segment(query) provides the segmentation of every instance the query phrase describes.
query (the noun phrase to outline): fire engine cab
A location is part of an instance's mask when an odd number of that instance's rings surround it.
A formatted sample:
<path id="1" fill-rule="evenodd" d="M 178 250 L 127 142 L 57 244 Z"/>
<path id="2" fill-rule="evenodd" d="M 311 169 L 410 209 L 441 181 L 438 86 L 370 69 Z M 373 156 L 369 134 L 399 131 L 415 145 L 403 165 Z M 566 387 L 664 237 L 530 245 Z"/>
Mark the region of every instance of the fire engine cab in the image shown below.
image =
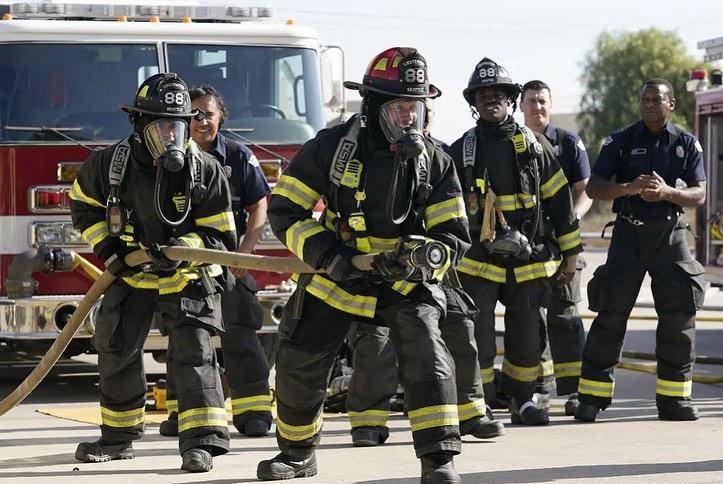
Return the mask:
<path id="1" fill-rule="evenodd" d="M 0 341 L 11 348 L 34 353 L 44 352 L 62 329 L 92 281 L 73 266 L 68 251 L 75 251 L 103 268 L 71 224 L 68 194 L 77 170 L 91 151 L 114 143 L 132 132 L 127 117 L 118 106 L 131 101 L 141 81 L 158 72 L 177 72 L 190 85 L 211 84 L 223 94 L 230 112 L 223 133 L 248 145 L 255 152 L 271 185 L 302 145 L 343 112 L 343 54 L 338 47 L 321 47 L 313 29 L 275 20 L 273 8 L 208 5 L 140 5 L 31 2 L 0 5 L 0 233 Z M 290 294 L 289 274 L 253 273 L 261 289 L 258 294 L 265 309 L 264 332 L 275 332 L 283 306 Z M 92 310 L 69 349 L 72 354 L 92 350 L 90 339 L 94 331 L 94 314 Z M 267 226 L 255 253 L 274 255 L 289 255 Z M 157 337 L 149 337 L 146 349 L 162 349 L 166 343 Z"/>

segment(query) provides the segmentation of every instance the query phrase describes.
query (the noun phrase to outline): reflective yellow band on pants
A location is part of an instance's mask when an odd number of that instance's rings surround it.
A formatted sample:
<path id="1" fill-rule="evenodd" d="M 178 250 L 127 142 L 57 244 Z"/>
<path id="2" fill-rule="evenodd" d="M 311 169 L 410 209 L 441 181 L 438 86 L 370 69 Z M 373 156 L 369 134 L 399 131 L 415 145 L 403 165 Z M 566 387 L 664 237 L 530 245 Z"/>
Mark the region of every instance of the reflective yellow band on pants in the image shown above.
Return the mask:
<path id="1" fill-rule="evenodd" d="M 554 368 L 552 360 L 541 361 L 538 367 L 538 377 L 548 377 L 554 375 Z"/>
<path id="2" fill-rule="evenodd" d="M 503 283 L 506 281 L 506 269 L 489 263 L 478 261 L 464 257 L 459 263 L 456 268 L 458 271 L 472 276 L 484 278 L 494 282 Z"/>
<path id="3" fill-rule="evenodd" d="M 336 283 L 317 274 L 313 276 L 312 280 L 305 286 L 306 291 L 318 298 L 330 306 L 348 313 L 370 318 L 374 317 L 377 301 L 376 297 L 371 296 L 355 295 L 339 287 Z M 291 279 L 298 281 L 298 274 L 294 274 Z"/>
<path id="4" fill-rule="evenodd" d="M 580 394 L 584 394 L 606 398 L 612 398 L 614 389 L 614 382 L 607 382 L 590 380 L 585 378 L 579 378 L 578 391 Z"/>
<path id="5" fill-rule="evenodd" d="M 271 412 L 271 405 L 272 399 L 270 394 L 263 394 L 247 397 L 232 399 L 232 415 L 238 415 L 250 411 Z"/>
<path id="6" fill-rule="evenodd" d="M 178 401 L 179 400 L 176 399 L 172 400 L 166 400 L 167 413 L 170 415 L 171 413 L 179 411 L 178 410 Z"/>
<path id="7" fill-rule="evenodd" d="M 441 405 L 425 407 L 409 411 L 409 420 L 413 432 L 435 427 L 448 426 L 455 426 L 459 424 L 459 420 L 457 412 L 457 406 L 448 404 L 446 405 Z"/>
<path id="8" fill-rule="evenodd" d="M 494 368 L 495 367 L 491 366 L 487 368 L 481 368 L 480 372 L 482 383 L 485 384 L 490 383 L 494 381 Z"/>
<path id="9" fill-rule="evenodd" d="M 282 421 L 280 417 L 277 418 L 277 430 L 279 435 L 283 438 L 290 441 L 302 441 L 313 437 L 321 431 L 323 422 L 323 415 L 320 413 L 318 417 L 311 424 L 305 425 L 291 425 Z"/>
<path id="10" fill-rule="evenodd" d="M 106 426 L 120 428 L 140 426 L 144 421 L 144 407 L 123 411 L 114 411 L 102 406 L 101 407 L 102 424 Z"/>
<path id="11" fill-rule="evenodd" d="M 352 428 L 376 426 L 386 426 L 390 411 L 386 410 L 368 410 L 359 412 L 353 411 L 348 411 L 348 415 L 350 422 Z"/>
<path id="12" fill-rule="evenodd" d="M 560 262 L 559 260 L 551 260 L 544 262 L 538 262 L 524 265 L 514 268 L 514 274 L 517 282 L 523 282 L 540 278 L 546 278 L 552 276 L 556 272 Z"/>
<path id="13" fill-rule="evenodd" d="M 692 381 L 677 381 L 665 380 L 658 378 L 656 382 L 656 393 L 664 396 L 688 398 L 692 393 Z"/>
<path id="14" fill-rule="evenodd" d="M 572 361 L 574 362 L 558 363 L 554 363 L 554 374 L 556 378 L 573 377 L 579 377 L 581 374 L 581 369 L 582 361 Z"/>
<path id="15" fill-rule="evenodd" d="M 227 427 L 227 416 L 225 408 L 213 407 L 201 407 L 187 410 L 179 413 L 178 420 L 179 432 L 201 427 Z"/>
<path id="16" fill-rule="evenodd" d="M 501 372 L 504 374 L 517 381 L 529 383 L 537 380 L 539 372 L 539 365 L 528 367 L 518 366 L 513 364 L 505 358 L 502 363 Z"/>
<path id="17" fill-rule="evenodd" d="M 480 398 L 476 400 L 466 404 L 462 404 L 457 406 L 458 416 L 459 422 L 464 421 L 480 416 L 484 416 L 486 413 L 486 406 L 484 398 Z"/>

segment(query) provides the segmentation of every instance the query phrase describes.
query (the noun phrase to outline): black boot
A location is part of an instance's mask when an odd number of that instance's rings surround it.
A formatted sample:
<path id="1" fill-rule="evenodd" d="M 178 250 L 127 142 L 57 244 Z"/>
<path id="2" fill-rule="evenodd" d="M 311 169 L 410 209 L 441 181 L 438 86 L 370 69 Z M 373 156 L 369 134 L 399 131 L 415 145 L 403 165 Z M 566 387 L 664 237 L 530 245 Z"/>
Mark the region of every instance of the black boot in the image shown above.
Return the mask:
<path id="1" fill-rule="evenodd" d="M 575 415 L 576 410 L 579 406 L 578 393 L 574 393 L 570 394 L 567 400 L 564 405 L 565 415 L 567 416 L 571 416 Z"/>
<path id="2" fill-rule="evenodd" d="M 239 431 L 243 434 L 249 437 L 260 437 L 267 436 L 269 432 L 270 428 L 269 424 L 266 420 L 260 419 L 252 419 L 247 421 Z"/>
<path id="3" fill-rule="evenodd" d="M 460 432 L 461 436 L 468 435 L 481 439 L 485 439 L 494 438 L 505 434 L 504 426 L 502 422 L 492 419 L 491 419 L 487 415 L 476 417 L 460 422 Z"/>
<path id="4" fill-rule="evenodd" d="M 169 414 L 168 419 L 163 421 L 160 425 L 159 430 L 160 435 L 171 437 L 176 437 L 179 435 L 178 426 L 178 412 L 173 412 Z"/>
<path id="5" fill-rule="evenodd" d="M 183 453 L 181 469 L 191 472 L 209 472 L 213 467 L 213 458 L 210 452 L 202 448 L 192 448 Z"/>
<path id="6" fill-rule="evenodd" d="M 533 426 L 546 425 L 549 423 L 548 411 L 539 408 L 530 400 L 525 401 L 520 405 L 518 405 L 515 399 L 512 399 L 510 405 L 511 419 L 511 423 L 517 425 L 529 425 Z"/>
<path id="7" fill-rule="evenodd" d="M 297 478 L 310 477 L 317 474 L 317 462 L 314 452 L 309 457 L 302 459 L 298 459 L 283 452 L 271 459 L 262 461 L 258 464 L 257 471 L 257 477 L 261 480 L 281 480 Z"/>
<path id="8" fill-rule="evenodd" d="M 368 447 L 381 445 L 386 441 L 389 435 L 389 431 L 386 427 L 378 426 L 372 427 L 358 427 L 351 430 L 352 443 L 354 447 Z"/>
<path id="9" fill-rule="evenodd" d="M 133 459 L 135 456 L 131 441 L 127 441 L 115 443 L 107 443 L 102 438 L 94 442 L 84 442 L 79 444 L 75 453 L 75 458 L 82 462 L 105 462 L 113 460 L 126 459 Z"/>
<path id="10" fill-rule="evenodd" d="M 697 409 L 690 400 L 686 400 L 673 398 L 657 398 L 657 403 L 659 419 L 671 421 L 691 421 L 699 419 L 699 414 Z"/>
<path id="11" fill-rule="evenodd" d="M 575 420 L 586 422 L 595 422 L 597 416 L 600 410 L 596 404 L 592 404 L 580 402 L 575 411 L 574 416 Z"/>
<path id="12" fill-rule="evenodd" d="M 456 484 L 462 482 L 460 476 L 456 471 L 453 464 L 453 456 L 445 453 L 439 453 L 437 454 L 429 454 L 421 457 L 421 484 Z"/>

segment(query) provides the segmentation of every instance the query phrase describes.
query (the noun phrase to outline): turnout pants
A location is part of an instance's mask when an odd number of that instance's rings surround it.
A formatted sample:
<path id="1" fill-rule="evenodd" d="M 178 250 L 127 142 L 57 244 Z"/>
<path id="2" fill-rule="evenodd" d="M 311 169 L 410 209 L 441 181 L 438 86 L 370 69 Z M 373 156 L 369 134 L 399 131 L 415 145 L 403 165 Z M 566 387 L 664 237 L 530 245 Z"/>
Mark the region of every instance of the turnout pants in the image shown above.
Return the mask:
<path id="1" fill-rule="evenodd" d="M 390 413 L 390 398 L 395 394 L 398 383 L 398 374 L 396 360 L 396 352 L 390 338 L 390 328 L 364 323 L 355 323 L 350 333 L 350 338 L 353 348 L 353 364 L 354 370 L 350 381 L 347 400 L 347 409 L 352 430 L 361 427 L 381 427 L 386 431 L 387 420 Z M 447 300 L 447 315 L 440 324 L 441 335 L 451 354 L 455 364 L 457 396 L 457 408 L 460 424 L 470 419 L 485 415 L 486 409 L 480 376 L 476 344 L 474 334 L 474 323 L 472 319 L 476 311 L 474 304 L 461 290 L 445 289 Z"/>
<path id="2" fill-rule="evenodd" d="M 204 447 L 214 455 L 225 454 L 229 448 L 228 428 L 220 379 L 211 337 L 221 325 L 221 308 L 219 294 L 207 296 L 200 281 L 192 281 L 179 293 L 160 296 L 156 290 L 134 289 L 117 279 L 106 292 L 101 304 L 93 342 L 98 353 L 100 381 L 101 429 L 103 439 L 108 443 L 140 439 L 144 432 L 144 418 L 146 382 L 142 359 L 143 348 L 150 326 L 154 310 L 158 312 L 168 330 L 170 347 L 175 357 L 171 366 L 177 381 L 179 424 L 179 449 L 181 454 L 193 447 Z"/>
<path id="3" fill-rule="evenodd" d="M 454 364 L 440 333 L 439 323 L 444 311 L 424 287 L 420 286 L 405 297 L 389 289 L 381 288 L 374 321 L 389 327 L 391 338 L 397 352 L 417 457 L 440 452 L 459 454 L 461 446 L 458 425 Z M 330 375 L 336 355 L 350 328 L 351 322 L 360 318 L 339 310 L 308 294 L 304 298 L 301 319 L 293 319 L 291 313 L 299 294 L 298 289 L 287 305 L 280 329 L 280 346 L 276 360 L 277 438 L 281 450 L 297 458 L 305 458 L 311 454 L 320 441 L 323 404 Z"/>
<path id="4" fill-rule="evenodd" d="M 223 355 L 223 364 L 229 389 L 231 394 L 233 421 L 235 427 L 241 432 L 248 421 L 254 419 L 265 420 L 270 427 L 272 422 L 271 405 L 271 397 L 269 387 L 269 368 L 260 342 L 256 333 L 263 323 L 262 308 L 255 294 L 256 286 L 252 277 L 247 273 L 237 279 L 234 290 L 221 294 L 225 332 L 219 334 Z M 169 347 L 167 359 L 168 363 L 167 380 L 167 407 L 170 418 L 174 418 L 172 413 L 177 410 L 176 381 L 172 362 L 175 356 Z"/>
<path id="5" fill-rule="evenodd" d="M 539 312 L 547 290 L 547 283 L 542 279 L 535 279 L 519 283 L 515 281 L 511 270 L 507 270 L 506 283 L 500 283 L 479 277 L 475 277 L 462 273 L 460 279 L 465 290 L 477 305 L 479 311 L 475 319 L 475 336 L 479 353 L 479 361 L 485 392 L 492 391 L 494 378 L 494 361 L 496 354 L 495 327 L 495 307 L 498 300 L 505 305 L 505 332 L 504 341 L 505 355 L 502 366 L 499 384 L 500 389 L 521 403 L 531 400 L 540 370 L 541 341 L 539 323 Z"/>
<path id="6" fill-rule="evenodd" d="M 691 376 L 694 353 L 695 323 L 696 310 L 703 306 L 704 288 L 702 280 L 703 267 L 692 258 L 686 241 L 684 225 L 674 217 L 668 220 L 651 221 L 637 227 L 619 217 L 615 224 L 606 263 L 598 268 L 588 286 L 590 309 L 598 313 L 588 334 L 583 354 L 582 372 L 579 384 L 580 402 L 594 404 L 603 409 L 611 403 L 614 386 L 614 370 L 620 359 L 628 318 L 637 298 L 645 273 L 649 273 L 652 283 L 651 287 L 658 319 L 656 339 L 657 372 L 656 399 L 690 399 L 692 386 Z"/>

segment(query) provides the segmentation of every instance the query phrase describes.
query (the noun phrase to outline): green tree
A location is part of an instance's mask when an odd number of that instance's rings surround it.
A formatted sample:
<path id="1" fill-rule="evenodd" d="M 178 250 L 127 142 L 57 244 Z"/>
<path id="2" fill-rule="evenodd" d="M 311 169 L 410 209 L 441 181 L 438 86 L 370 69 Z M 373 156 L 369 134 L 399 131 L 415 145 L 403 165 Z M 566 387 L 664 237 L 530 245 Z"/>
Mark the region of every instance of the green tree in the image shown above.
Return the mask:
<path id="1" fill-rule="evenodd" d="M 577 118 L 581 133 L 589 147 L 592 156 L 596 157 L 601 141 L 612 132 L 639 120 L 639 96 L 643 81 L 652 77 L 661 77 L 670 81 L 674 87 L 677 104 L 672 121 L 688 130 L 694 126 L 695 99 L 692 93 L 686 92 L 685 85 L 691 69 L 705 66 L 702 62 L 687 54 L 683 42 L 676 33 L 652 28 L 635 32 L 621 33 L 604 32 L 598 36 L 594 46 L 586 55 L 583 61 L 583 73 L 580 80 L 583 84 L 583 93 L 580 112 Z"/>

